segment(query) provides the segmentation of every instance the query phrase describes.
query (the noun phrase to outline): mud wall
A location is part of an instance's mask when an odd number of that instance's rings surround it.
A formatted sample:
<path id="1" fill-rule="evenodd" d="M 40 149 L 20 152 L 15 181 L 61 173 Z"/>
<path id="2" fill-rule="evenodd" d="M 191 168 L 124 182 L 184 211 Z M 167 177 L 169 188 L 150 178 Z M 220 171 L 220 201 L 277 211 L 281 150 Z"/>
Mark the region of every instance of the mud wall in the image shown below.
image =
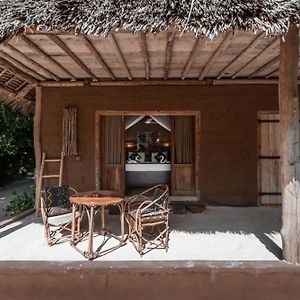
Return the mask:
<path id="1" fill-rule="evenodd" d="M 118 111 L 127 110 L 135 111 L 156 110 L 189 110 L 201 112 L 200 161 L 200 182 L 201 198 L 209 203 L 225 205 L 256 205 L 257 201 L 257 112 L 261 110 L 277 110 L 277 85 L 246 85 L 244 86 L 159 86 L 137 87 L 100 87 L 44 88 L 42 99 L 42 145 L 48 156 L 59 156 L 61 151 L 62 111 L 65 106 L 74 105 L 78 107 L 78 137 L 80 160 L 76 160 L 72 157 L 66 160 L 64 176 L 64 181 L 81 191 L 95 189 L 95 111 L 100 110 Z"/>
<path id="2" fill-rule="evenodd" d="M 0 279 L 1 299 L 9 300 L 20 299 L 24 300 L 57 299 L 120 299 L 125 300 L 130 299 L 158 300 L 163 299 L 186 300 L 202 299 L 211 300 L 220 299 L 229 300 L 236 300 L 240 299 L 247 300 L 261 299 L 266 300 L 280 300 L 285 299 L 298 300 L 300 293 L 300 267 L 282 262 L 219 262 L 181 261 L 165 262 L 159 261 L 139 262 L 106 262 L 102 261 L 84 262 L 9 262 L 2 261 L 0 265 Z"/>

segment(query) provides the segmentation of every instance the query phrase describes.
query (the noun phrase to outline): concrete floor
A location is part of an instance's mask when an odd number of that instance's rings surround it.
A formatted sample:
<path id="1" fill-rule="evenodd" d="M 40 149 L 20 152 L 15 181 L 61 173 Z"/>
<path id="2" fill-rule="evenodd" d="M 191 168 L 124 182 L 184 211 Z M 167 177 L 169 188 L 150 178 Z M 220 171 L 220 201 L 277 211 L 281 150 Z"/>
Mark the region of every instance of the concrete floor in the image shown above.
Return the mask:
<path id="1" fill-rule="evenodd" d="M 167 253 L 163 250 L 152 250 L 141 258 L 130 243 L 108 254 L 97 259 L 97 261 L 126 260 L 136 260 L 140 261 L 151 260 L 278 260 L 281 256 L 281 240 L 279 232 L 281 227 L 281 208 L 246 208 L 224 207 L 207 207 L 205 211 L 200 214 L 170 215 L 170 228 L 171 226 L 169 249 Z M 66 242 L 49 248 L 44 237 L 44 228 L 40 220 L 32 215 L 20 221 L 1 229 L 0 230 L 0 260 L 33 260 L 66 261 L 79 261 L 86 260 Z M 118 216 L 106 215 L 107 224 L 116 234 L 120 234 Z M 104 236 L 99 236 L 94 239 L 95 248 L 104 241 Z M 110 239 L 105 242 L 104 248 L 116 245 L 116 240 Z M 79 244 L 82 249 L 86 251 L 86 241 Z"/>

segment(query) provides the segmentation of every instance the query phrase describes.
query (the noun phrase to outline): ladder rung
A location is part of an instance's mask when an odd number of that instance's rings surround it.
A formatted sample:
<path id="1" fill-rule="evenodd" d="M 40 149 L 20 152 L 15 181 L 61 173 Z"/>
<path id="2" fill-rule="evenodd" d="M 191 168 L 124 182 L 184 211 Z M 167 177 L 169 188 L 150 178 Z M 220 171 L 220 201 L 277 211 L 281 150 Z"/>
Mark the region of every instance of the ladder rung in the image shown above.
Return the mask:
<path id="1" fill-rule="evenodd" d="M 61 159 L 45 159 L 45 162 L 61 162 Z"/>
<path id="2" fill-rule="evenodd" d="M 42 178 L 58 178 L 61 176 L 59 175 L 43 175 Z"/>

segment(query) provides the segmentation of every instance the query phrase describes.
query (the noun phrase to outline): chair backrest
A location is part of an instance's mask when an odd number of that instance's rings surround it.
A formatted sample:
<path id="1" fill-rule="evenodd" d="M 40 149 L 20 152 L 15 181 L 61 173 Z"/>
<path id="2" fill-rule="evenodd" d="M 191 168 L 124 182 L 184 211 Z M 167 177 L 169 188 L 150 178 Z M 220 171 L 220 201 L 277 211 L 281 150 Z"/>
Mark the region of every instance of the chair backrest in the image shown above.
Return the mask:
<path id="1" fill-rule="evenodd" d="M 44 187 L 42 201 L 44 201 L 44 203 L 42 203 L 42 207 L 44 207 L 47 217 L 59 215 L 72 212 L 71 211 L 71 204 L 69 200 L 69 188 L 66 184 L 62 186 L 58 186 L 48 187 Z"/>
<path id="2" fill-rule="evenodd" d="M 166 209 L 168 208 L 169 200 L 169 190 L 168 185 L 160 185 L 154 187 L 153 199 L 154 201 L 157 200 L 157 203 L 162 206 L 162 207 Z"/>

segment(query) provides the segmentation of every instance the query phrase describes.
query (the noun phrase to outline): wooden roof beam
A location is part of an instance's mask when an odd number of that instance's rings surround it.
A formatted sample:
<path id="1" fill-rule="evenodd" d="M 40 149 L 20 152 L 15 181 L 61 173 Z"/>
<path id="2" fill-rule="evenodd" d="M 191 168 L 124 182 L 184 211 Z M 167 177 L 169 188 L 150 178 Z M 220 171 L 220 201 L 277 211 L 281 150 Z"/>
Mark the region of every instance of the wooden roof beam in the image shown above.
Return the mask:
<path id="1" fill-rule="evenodd" d="M 280 61 L 280 55 L 277 56 L 269 61 L 259 68 L 250 74 L 249 77 L 250 78 L 254 77 L 255 75 L 260 73 L 266 70 L 271 66 Z"/>
<path id="2" fill-rule="evenodd" d="M 121 65 L 125 71 L 129 80 L 132 80 L 133 78 L 126 63 L 119 46 L 112 32 L 111 34 L 109 34 L 107 38 L 109 42 L 111 47 L 114 51 Z"/>
<path id="3" fill-rule="evenodd" d="M 93 79 L 95 80 L 99 80 L 98 79 L 91 71 L 78 57 L 60 38 L 58 36 L 54 35 L 48 35 L 47 37 L 54 43 L 66 54 L 83 70 Z"/>
<path id="4" fill-rule="evenodd" d="M 217 59 L 227 48 L 229 46 L 232 39 L 235 33 L 234 31 L 229 31 L 217 49 L 210 58 L 209 60 L 202 70 L 199 76 L 199 80 L 203 80 L 205 77 L 210 68 Z"/>
<path id="5" fill-rule="evenodd" d="M 33 42 L 30 39 L 23 35 L 18 36 L 24 41 L 31 50 L 41 55 L 61 70 L 68 76 L 73 80 L 76 80 L 76 77 L 64 67 L 59 63 L 55 60 L 43 50 L 39 47 Z"/>
<path id="6" fill-rule="evenodd" d="M 4 67 L 3 69 L 0 73 L 0 77 L 2 77 L 7 71 Z"/>
<path id="7" fill-rule="evenodd" d="M 36 79 L 41 81 L 45 81 L 47 79 L 41 75 L 25 65 L 19 61 L 2 50 L 0 50 L 0 56 L 6 60 L 6 61 L 10 61 L 9 62 L 17 67 L 22 70 L 29 75 Z"/>
<path id="8" fill-rule="evenodd" d="M 16 48 L 8 43 L 4 46 L 15 54 L 19 55 L 24 58 L 24 59 L 28 61 L 38 69 L 38 72 L 43 72 L 53 79 L 59 82 L 60 78 L 46 68 L 41 65 L 27 56 L 22 52 L 20 51 Z"/>
<path id="9" fill-rule="evenodd" d="M 193 63 L 197 55 L 197 52 L 200 46 L 201 47 L 205 42 L 206 44 L 206 40 L 198 37 L 195 42 L 193 46 L 192 50 L 186 63 L 183 71 L 181 77 L 182 80 L 186 79 L 187 74 L 188 74 Z"/>
<path id="10" fill-rule="evenodd" d="M 37 86 L 36 84 L 29 84 L 23 88 L 16 96 L 16 100 L 18 101 L 26 97 L 29 92 Z"/>
<path id="11" fill-rule="evenodd" d="M 277 42 L 279 38 L 275 38 L 271 43 L 262 50 L 260 51 L 258 55 L 253 58 L 237 70 L 232 76 L 233 80 L 235 78 L 243 71 L 254 61 L 259 57 L 266 53 L 271 49 L 272 49 Z"/>
<path id="12" fill-rule="evenodd" d="M 139 42 L 140 46 L 144 61 L 145 69 L 145 77 L 148 81 L 150 78 L 150 63 L 149 56 L 147 48 L 146 38 L 146 34 L 143 32 L 141 32 L 138 37 L 139 37 Z"/>
<path id="13" fill-rule="evenodd" d="M 27 81 L 23 81 L 15 90 L 16 93 L 25 87 L 28 83 Z"/>
<path id="14" fill-rule="evenodd" d="M 16 97 L 16 93 L 11 91 L 12 90 L 8 90 L 6 87 L 0 86 L 0 92 L 2 92 L 6 93 L 9 97 L 13 97 L 14 99 Z"/>
<path id="15" fill-rule="evenodd" d="M 168 79 L 169 73 L 172 57 L 173 48 L 175 37 L 175 32 L 173 31 L 171 32 L 167 32 L 167 40 L 165 56 L 164 73 L 164 79 Z"/>
<path id="16" fill-rule="evenodd" d="M 249 52 L 253 49 L 261 42 L 262 38 L 264 35 L 264 33 L 260 33 L 262 34 L 257 35 L 246 48 L 241 51 L 231 62 L 217 75 L 217 79 L 218 79 L 222 78 L 233 65 L 242 57 L 248 52 Z"/>
<path id="17" fill-rule="evenodd" d="M 8 61 L 5 59 L 1 57 L 0 58 L 0 65 L 7 69 L 9 71 L 13 73 L 14 74 L 18 75 L 23 79 L 30 83 L 37 83 L 37 80 L 33 77 L 32 76 L 27 74 L 13 65 Z"/>
<path id="18" fill-rule="evenodd" d="M 268 78 L 266 79 L 270 78 L 275 77 L 276 73 L 279 73 L 279 68 L 277 67 L 276 69 L 267 74 L 266 74 L 265 78 Z"/>
<path id="19" fill-rule="evenodd" d="M 18 78 L 18 75 L 14 75 L 4 83 L 4 86 L 7 86 L 16 79 Z"/>
<path id="20" fill-rule="evenodd" d="M 107 65 L 103 59 L 100 54 L 96 49 L 92 43 L 85 35 L 81 35 L 82 39 L 89 50 L 93 56 L 94 56 L 97 61 L 106 72 L 111 78 L 111 79 L 115 80 L 115 77 L 111 70 Z"/>

